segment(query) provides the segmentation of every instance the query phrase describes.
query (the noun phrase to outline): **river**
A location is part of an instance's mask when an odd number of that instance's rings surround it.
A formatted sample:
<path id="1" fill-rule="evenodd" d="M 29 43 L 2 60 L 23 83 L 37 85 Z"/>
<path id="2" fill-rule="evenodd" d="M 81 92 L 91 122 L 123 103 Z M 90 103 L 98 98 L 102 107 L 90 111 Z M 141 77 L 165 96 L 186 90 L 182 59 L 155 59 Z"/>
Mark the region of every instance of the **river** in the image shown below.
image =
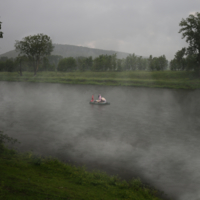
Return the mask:
<path id="1" fill-rule="evenodd" d="M 0 82 L 0 130 L 12 137 L 20 140 L 19 150 L 24 151 L 32 151 L 36 154 L 55 157 L 68 162 L 79 165 L 84 165 L 89 169 L 103 170 L 112 175 L 118 175 L 125 179 L 129 179 L 133 177 L 139 177 L 145 182 L 163 191 L 171 197 L 178 200 L 195 200 L 200 198 L 200 192 L 199 188 L 200 182 L 200 94 L 200 90 L 192 91 L 151 88 L 104 86 L 73 85 L 38 83 L 28 83 Z M 97 99 L 99 93 L 112 104 L 104 106 L 92 105 L 88 104 L 93 93 Z"/>

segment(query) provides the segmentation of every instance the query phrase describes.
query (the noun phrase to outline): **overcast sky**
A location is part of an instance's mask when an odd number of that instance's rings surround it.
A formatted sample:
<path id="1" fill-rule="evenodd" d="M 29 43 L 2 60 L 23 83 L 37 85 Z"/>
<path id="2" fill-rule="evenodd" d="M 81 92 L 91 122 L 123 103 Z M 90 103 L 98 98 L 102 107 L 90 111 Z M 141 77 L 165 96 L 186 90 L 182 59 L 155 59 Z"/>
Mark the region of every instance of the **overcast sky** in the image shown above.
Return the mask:
<path id="1" fill-rule="evenodd" d="M 61 44 L 68 44 L 108 50 L 120 51 L 147 57 L 152 54 L 155 58 L 164 54 L 168 60 L 173 59 L 175 53 L 183 47 L 187 47 L 187 44 L 179 32 L 179 24 L 182 18 L 186 19 L 189 15 L 200 11 L 200 0 L 72 0 L 0 0 L 0 20 L 2 24 L 3 39 L 0 39 L 0 54 L 14 49 L 15 40 L 20 40 L 26 36 L 41 33 L 49 35 L 54 43 Z"/>

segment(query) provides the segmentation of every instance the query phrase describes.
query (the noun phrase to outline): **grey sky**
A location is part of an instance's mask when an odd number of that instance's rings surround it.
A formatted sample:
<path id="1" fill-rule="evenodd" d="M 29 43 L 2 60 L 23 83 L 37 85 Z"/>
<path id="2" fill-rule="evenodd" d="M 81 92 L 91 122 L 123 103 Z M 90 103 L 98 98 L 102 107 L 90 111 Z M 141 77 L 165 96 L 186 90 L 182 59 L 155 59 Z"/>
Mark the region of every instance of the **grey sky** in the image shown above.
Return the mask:
<path id="1" fill-rule="evenodd" d="M 115 50 L 148 57 L 150 55 L 156 56 L 165 55 L 169 61 L 173 58 L 175 53 L 183 47 L 187 46 L 184 39 L 181 39 L 181 34 L 177 32 L 180 30 L 179 23 L 182 18 L 186 18 L 191 14 L 200 11 L 200 0 L 72 0 L 0 0 L 0 21 L 2 21 L 2 27 L 1 31 L 4 32 L 4 38 L 0 40 L 0 54 L 14 49 L 15 40 L 20 40 L 26 36 L 41 33 L 49 35 L 52 39 L 53 43 L 77 45 L 108 50 Z"/>

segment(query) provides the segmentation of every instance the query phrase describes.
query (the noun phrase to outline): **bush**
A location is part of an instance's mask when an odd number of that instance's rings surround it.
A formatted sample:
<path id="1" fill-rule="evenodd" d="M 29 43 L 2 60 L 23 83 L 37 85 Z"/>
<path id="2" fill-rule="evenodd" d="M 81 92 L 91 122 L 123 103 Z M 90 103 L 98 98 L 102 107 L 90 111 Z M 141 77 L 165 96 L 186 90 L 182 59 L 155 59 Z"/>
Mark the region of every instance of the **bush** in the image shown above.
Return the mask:
<path id="1" fill-rule="evenodd" d="M 2 131 L 0 131 L 0 153 L 3 152 L 4 148 L 5 141 L 6 142 L 11 142 L 9 143 L 13 144 L 17 142 L 17 140 L 10 137 L 5 134 L 4 135 Z"/>
<path id="2" fill-rule="evenodd" d="M 70 58 L 65 58 L 59 61 L 58 67 L 57 70 L 63 72 L 68 72 L 75 71 L 76 69 L 76 60 L 72 57 L 68 57 Z"/>

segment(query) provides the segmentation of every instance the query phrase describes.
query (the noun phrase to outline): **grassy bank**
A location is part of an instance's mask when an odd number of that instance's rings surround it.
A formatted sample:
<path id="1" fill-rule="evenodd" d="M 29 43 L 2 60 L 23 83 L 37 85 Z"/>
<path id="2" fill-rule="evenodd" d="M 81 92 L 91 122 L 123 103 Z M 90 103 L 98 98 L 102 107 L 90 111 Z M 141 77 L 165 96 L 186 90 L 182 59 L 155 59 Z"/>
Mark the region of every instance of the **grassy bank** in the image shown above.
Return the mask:
<path id="1" fill-rule="evenodd" d="M 169 71 L 154 72 L 140 71 L 135 71 L 131 72 L 70 72 L 66 73 L 56 72 L 38 72 L 36 76 L 34 77 L 32 72 L 24 72 L 22 78 L 15 72 L 0 72 L 0 81 L 7 81 L 28 82 L 34 82 L 55 83 L 76 84 L 99 85 L 127 86 L 144 87 L 168 88 L 177 89 L 200 89 L 200 77 L 193 72 Z"/>
<path id="2" fill-rule="evenodd" d="M 158 196 L 159 192 L 143 185 L 139 179 L 133 179 L 132 181 L 128 182 L 122 180 L 118 177 L 112 177 L 102 172 L 89 172 L 84 168 L 80 168 L 63 163 L 55 159 L 37 157 L 29 153 L 23 154 L 19 154 L 12 150 L 6 149 L 0 152 L 0 199 L 13 200 L 36 200 L 43 199 L 53 200 L 57 199 L 78 200 L 119 200 L 123 199 L 132 200 L 159 200 Z"/>

